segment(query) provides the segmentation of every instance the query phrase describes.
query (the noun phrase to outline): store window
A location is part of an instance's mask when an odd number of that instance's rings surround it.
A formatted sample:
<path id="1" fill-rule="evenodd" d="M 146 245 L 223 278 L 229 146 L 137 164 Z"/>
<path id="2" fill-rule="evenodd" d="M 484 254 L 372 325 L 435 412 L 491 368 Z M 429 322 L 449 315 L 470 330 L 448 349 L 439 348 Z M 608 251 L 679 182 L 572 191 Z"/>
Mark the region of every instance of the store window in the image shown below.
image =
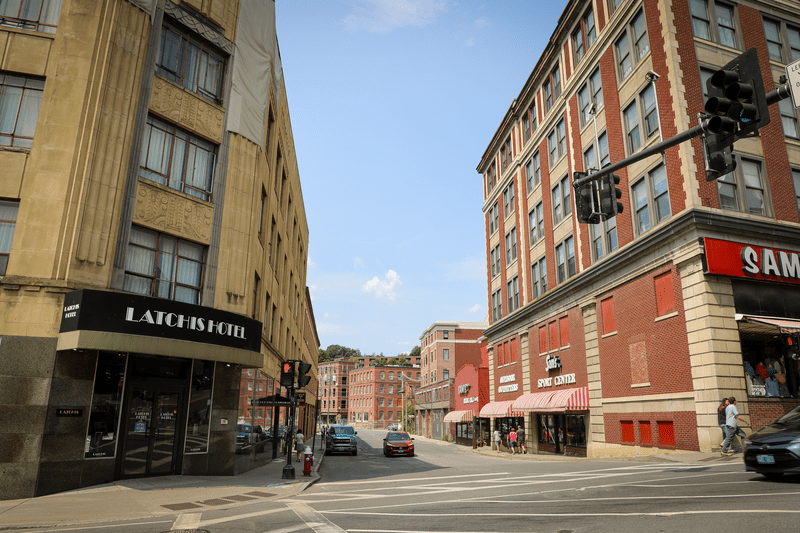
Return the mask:
<path id="1" fill-rule="evenodd" d="M 193 365 L 187 428 L 186 433 L 185 453 L 207 453 L 209 442 L 214 374 L 215 365 L 213 361 L 194 360 Z M 262 416 L 261 409 L 258 409 L 258 418 Z M 258 384 L 260 389 L 263 384 Z"/>
<path id="2" fill-rule="evenodd" d="M 785 349 L 777 328 L 765 328 L 760 329 L 756 328 L 745 331 L 740 330 L 740 341 L 742 350 L 743 368 L 748 397 L 767 397 L 798 398 L 798 383 L 800 383 L 800 364 L 790 357 L 785 357 Z"/>
<path id="3" fill-rule="evenodd" d="M 92 401 L 85 447 L 85 458 L 114 458 L 117 445 L 119 419 L 122 400 L 127 356 L 125 354 L 100 352 L 98 356 Z"/>
<path id="4" fill-rule="evenodd" d="M 507 444 L 507 437 L 512 428 L 524 427 L 524 417 L 504 417 L 504 418 L 495 418 L 495 429 L 500 430 L 501 438 L 504 444 Z"/>

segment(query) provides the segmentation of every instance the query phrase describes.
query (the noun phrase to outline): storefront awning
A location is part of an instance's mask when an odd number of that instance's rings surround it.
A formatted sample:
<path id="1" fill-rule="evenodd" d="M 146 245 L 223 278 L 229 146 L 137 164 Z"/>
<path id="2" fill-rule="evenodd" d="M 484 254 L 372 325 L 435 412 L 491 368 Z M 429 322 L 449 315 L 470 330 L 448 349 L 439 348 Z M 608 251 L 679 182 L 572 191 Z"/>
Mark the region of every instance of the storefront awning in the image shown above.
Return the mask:
<path id="1" fill-rule="evenodd" d="M 547 406 L 551 397 L 555 394 L 555 391 L 542 392 L 522 395 L 513 401 L 513 409 L 517 411 L 522 411 L 529 412 L 541 409 Z"/>
<path id="2" fill-rule="evenodd" d="M 521 412 L 551 412 L 580 411 L 589 409 L 589 400 L 588 387 L 564 389 L 523 395 L 513 401 L 513 410 Z"/>
<path id="3" fill-rule="evenodd" d="M 470 410 L 461 410 L 459 411 L 451 411 L 444 417 L 443 421 L 447 423 L 456 422 L 454 423 L 463 422 L 472 422 L 474 412 Z"/>
<path id="4" fill-rule="evenodd" d="M 754 315 L 750 315 L 736 314 L 734 318 L 738 321 L 742 321 L 751 323 L 777 327 L 780 329 L 780 333 L 785 334 L 797 333 L 800 332 L 800 320 L 784 318 L 770 317 Z"/>
<path id="5" fill-rule="evenodd" d="M 498 418 L 516 416 L 522 416 L 522 413 L 514 411 L 512 405 L 514 401 L 501 401 L 499 402 L 491 402 L 485 405 L 481 410 L 479 416 L 482 418 Z"/>

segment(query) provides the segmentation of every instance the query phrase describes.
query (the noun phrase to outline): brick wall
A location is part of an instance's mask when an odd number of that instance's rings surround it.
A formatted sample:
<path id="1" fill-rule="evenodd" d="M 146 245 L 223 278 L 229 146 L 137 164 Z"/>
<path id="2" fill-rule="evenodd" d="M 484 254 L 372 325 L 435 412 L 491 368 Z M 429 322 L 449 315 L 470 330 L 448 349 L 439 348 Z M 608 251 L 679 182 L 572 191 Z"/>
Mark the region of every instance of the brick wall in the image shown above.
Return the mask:
<path id="1" fill-rule="evenodd" d="M 696 413 L 691 411 L 678 411 L 674 412 L 611 413 L 604 413 L 606 443 L 612 444 L 636 446 L 649 446 L 661 448 L 700 451 L 696 420 Z M 659 434 L 659 421 L 663 427 L 665 422 L 671 422 L 674 435 L 674 445 L 666 445 L 661 442 L 662 438 Z M 622 435 L 622 423 L 633 421 L 634 443 L 623 442 Z M 642 436 L 640 428 L 640 422 L 649 422 L 651 434 L 651 444 L 642 443 Z"/>
<path id="2" fill-rule="evenodd" d="M 800 400 L 785 398 L 771 398 L 759 399 L 751 398 L 748 400 L 749 414 L 749 419 L 753 432 L 757 431 L 773 422 L 778 418 L 793 408 L 800 404 Z"/>

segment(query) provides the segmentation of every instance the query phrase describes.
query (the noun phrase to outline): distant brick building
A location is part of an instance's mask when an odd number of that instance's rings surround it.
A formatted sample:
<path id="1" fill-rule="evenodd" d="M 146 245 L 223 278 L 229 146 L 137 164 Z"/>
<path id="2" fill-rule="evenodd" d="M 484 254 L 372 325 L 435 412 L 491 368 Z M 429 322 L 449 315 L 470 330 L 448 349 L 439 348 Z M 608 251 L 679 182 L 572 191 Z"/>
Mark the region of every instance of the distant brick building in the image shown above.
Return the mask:
<path id="1" fill-rule="evenodd" d="M 350 372 L 350 392 L 348 405 L 350 423 L 357 427 L 383 429 L 394 423 L 403 423 L 403 400 L 408 405 L 412 400 L 411 392 L 418 384 L 419 369 L 411 367 L 371 365 L 367 358 L 365 367 L 355 369 Z M 407 387 L 405 398 L 403 394 L 404 386 Z"/>
<path id="2" fill-rule="evenodd" d="M 451 411 L 455 409 L 455 399 L 454 384 L 457 370 L 466 364 L 481 365 L 482 359 L 480 339 L 488 323 L 482 322 L 435 322 L 420 335 L 421 376 L 419 388 L 415 392 L 416 430 L 418 434 L 439 438 L 450 433 L 443 425 L 443 419 Z"/>
<path id="3" fill-rule="evenodd" d="M 477 166 L 483 182 L 490 326 L 485 331 L 489 348 L 490 402 L 480 410 L 505 434 L 513 426 L 524 425 L 531 451 L 595 456 L 636 453 L 643 448 L 712 451 L 722 439 L 715 411 L 722 396 L 737 396 L 740 410 L 756 429 L 799 402 L 800 364 L 786 356 L 780 338 L 800 328 L 800 112 L 787 99 L 773 105 L 758 137 L 737 140 L 732 153 L 737 169 L 713 182 L 706 179 L 703 141 L 698 137 L 619 169 L 622 214 L 594 225 L 580 224 L 574 215 L 573 174 L 612 164 L 696 126 L 706 98 L 706 84 L 712 73 L 751 47 L 756 48 L 767 93 L 779 85 L 786 65 L 800 58 L 800 6 L 756 1 L 745 5 L 718 1 L 584 0 L 567 4 L 549 43 L 507 112 Z"/>
<path id="4" fill-rule="evenodd" d="M 320 414 L 320 423 L 327 425 L 338 423 L 349 423 L 348 404 L 348 396 L 349 385 L 348 378 L 349 372 L 358 366 L 358 362 L 340 359 L 332 361 L 324 362 L 319 364 L 319 396 L 321 401 Z"/>

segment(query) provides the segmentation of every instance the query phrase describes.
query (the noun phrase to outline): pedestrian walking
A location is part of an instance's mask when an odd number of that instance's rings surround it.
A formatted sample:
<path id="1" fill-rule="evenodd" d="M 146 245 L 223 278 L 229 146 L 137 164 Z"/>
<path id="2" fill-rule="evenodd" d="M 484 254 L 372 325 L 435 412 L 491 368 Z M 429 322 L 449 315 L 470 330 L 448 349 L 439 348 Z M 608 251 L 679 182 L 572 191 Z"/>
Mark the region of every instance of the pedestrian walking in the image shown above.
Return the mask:
<path id="1" fill-rule="evenodd" d="M 512 427 L 510 432 L 508 436 L 509 446 L 511 449 L 512 455 L 517 453 L 516 452 L 517 438 L 516 428 Z"/>
<path id="2" fill-rule="evenodd" d="M 723 398 L 718 408 L 718 424 L 722 432 L 722 441 L 720 446 L 724 446 L 724 441 L 727 436 L 726 429 L 726 415 L 725 410 L 729 404 L 729 398 Z"/>
<path id="3" fill-rule="evenodd" d="M 493 436 L 496 447 L 497 452 L 500 452 L 500 448 L 501 438 L 500 431 L 497 429 L 494 430 Z"/>
<path id="4" fill-rule="evenodd" d="M 296 433 L 295 440 L 295 449 L 297 456 L 298 461 L 301 460 L 301 455 L 305 448 L 304 441 L 304 436 L 302 432 L 298 429 Z"/>
<path id="5" fill-rule="evenodd" d="M 528 453 L 525 445 L 525 431 L 523 427 L 519 427 L 516 432 L 517 434 L 517 445 L 520 453 Z"/>
<path id="6" fill-rule="evenodd" d="M 726 418 L 726 437 L 723 444 L 721 455 L 726 456 L 732 455 L 734 453 L 730 450 L 733 437 L 740 431 L 738 428 L 738 421 L 741 421 L 744 425 L 748 425 L 744 419 L 740 416 L 736 406 L 736 400 L 733 396 L 729 398 L 729 405 L 725 408 Z"/>

